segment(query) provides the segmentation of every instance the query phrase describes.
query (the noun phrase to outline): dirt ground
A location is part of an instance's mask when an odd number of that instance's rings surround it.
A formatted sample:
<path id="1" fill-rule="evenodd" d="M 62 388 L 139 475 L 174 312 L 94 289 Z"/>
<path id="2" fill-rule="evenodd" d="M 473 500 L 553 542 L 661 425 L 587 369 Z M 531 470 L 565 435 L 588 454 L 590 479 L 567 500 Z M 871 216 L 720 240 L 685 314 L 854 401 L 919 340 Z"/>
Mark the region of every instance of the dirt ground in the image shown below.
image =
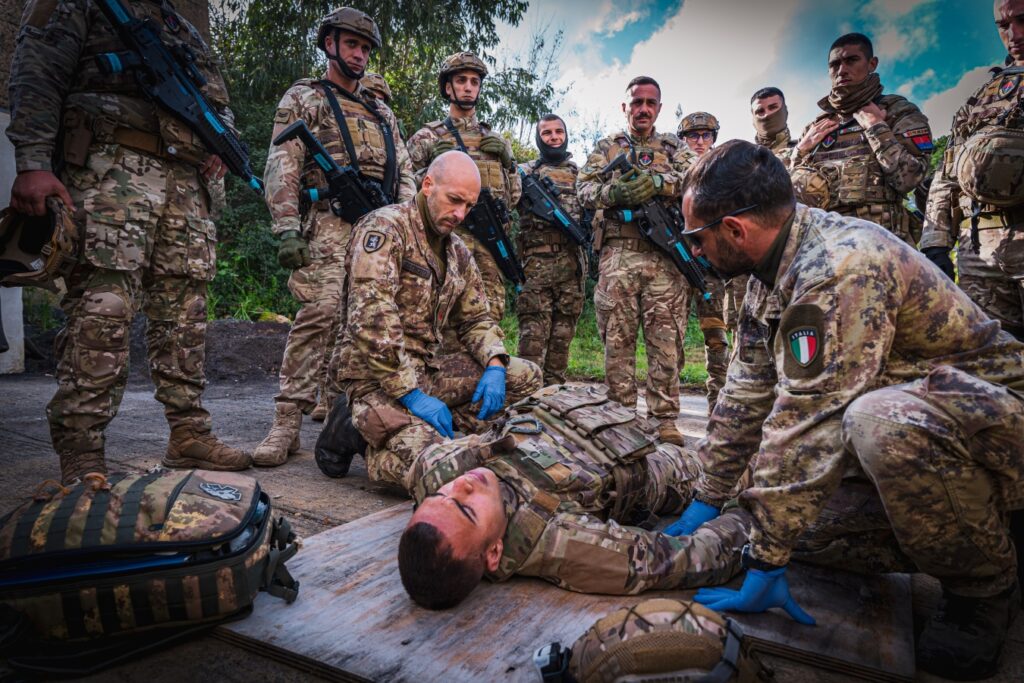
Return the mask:
<path id="1" fill-rule="evenodd" d="M 283 347 L 285 326 L 272 323 L 253 324 L 227 321 L 212 325 L 209 346 L 210 382 L 203 400 L 213 416 L 215 432 L 229 444 L 251 450 L 264 437 L 272 421 L 273 399 L 277 389 L 276 372 Z M 321 426 L 306 419 L 301 434 L 303 449 L 280 468 L 252 470 L 279 510 L 289 518 L 300 535 L 308 536 L 372 513 L 405 499 L 402 495 L 369 483 L 363 461 L 357 458 L 348 477 L 340 480 L 327 479 L 316 469 L 311 450 Z M 43 479 L 58 477 L 57 460 L 51 448 L 44 410 L 56 386 L 53 377 L 39 371 L 19 376 L 0 376 L 0 514 L 31 494 Z M 318 680 L 313 674 L 246 652 L 209 635 L 121 666 L 87 680 L 96 681 L 143 681 L 157 683 L 185 680 L 252 681 L 293 681 Z M 140 335 L 133 345 L 133 372 L 119 414 L 107 431 L 107 457 L 112 468 L 143 471 L 157 465 L 166 445 L 168 430 L 160 405 L 152 398 L 152 385 L 140 369 L 145 367 Z M 862 680 L 818 670 L 776 658 L 766 658 L 775 669 L 777 681 L 809 681 L 813 683 L 841 683 Z M 994 681 L 1024 681 L 1024 619 L 1018 619 L 1003 657 L 1002 671 Z M 705 404 L 700 396 L 684 396 L 680 425 L 691 444 L 703 434 Z M 937 583 L 925 577 L 914 577 L 915 613 L 917 621 L 938 599 Z M 338 624 L 338 638 L 345 638 L 344 624 Z M 918 681 L 943 680 L 920 674 Z"/>

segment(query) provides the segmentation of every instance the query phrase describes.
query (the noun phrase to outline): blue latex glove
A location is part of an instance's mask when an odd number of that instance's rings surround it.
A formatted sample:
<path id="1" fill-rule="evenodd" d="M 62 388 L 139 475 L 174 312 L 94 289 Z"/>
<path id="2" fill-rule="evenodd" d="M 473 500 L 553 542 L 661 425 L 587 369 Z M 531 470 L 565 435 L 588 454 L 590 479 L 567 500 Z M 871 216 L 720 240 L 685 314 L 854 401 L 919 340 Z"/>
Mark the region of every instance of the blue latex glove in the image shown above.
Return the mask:
<path id="1" fill-rule="evenodd" d="M 450 438 L 454 438 L 451 413 L 447 405 L 438 399 L 422 392 L 418 388 L 401 397 L 400 401 L 412 414 L 431 425 L 443 436 Z"/>
<path id="2" fill-rule="evenodd" d="M 785 575 L 786 567 L 769 571 L 749 569 L 740 591 L 722 588 L 702 588 L 696 592 L 695 601 L 717 611 L 731 611 L 757 613 L 763 612 L 772 607 L 780 607 L 796 621 L 806 625 L 815 625 L 815 620 L 796 603 L 790 593 Z"/>
<path id="3" fill-rule="evenodd" d="M 663 533 L 670 536 L 691 535 L 697 528 L 719 516 L 719 510 L 713 506 L 695 499 L 684 511 L 679 520 L 667 527 Z"/>
<path id="4" fill-rule="evenodd" d="M 481 408 L 477 415 L 477 419 L 487 419 L 496 412 L 503 408 L 505 400 L 505 390 L 506 368 L 502 365 L 494 365 L 486 367 L 482 376 L 477 385 L 471 403 L 481 402 Z"/>

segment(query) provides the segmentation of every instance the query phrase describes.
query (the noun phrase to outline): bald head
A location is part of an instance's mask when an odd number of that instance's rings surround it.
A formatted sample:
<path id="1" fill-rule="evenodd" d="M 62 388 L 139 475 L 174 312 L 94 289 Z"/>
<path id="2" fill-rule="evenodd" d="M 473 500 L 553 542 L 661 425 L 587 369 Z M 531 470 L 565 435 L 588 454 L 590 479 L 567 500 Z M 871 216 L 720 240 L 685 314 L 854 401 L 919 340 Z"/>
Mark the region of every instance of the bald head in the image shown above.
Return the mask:
<path id="1" fill-rule="evenodd" d="M 466 154 L 460 151 L 449 151 L 440 155 L 429 165 L 422 184 L 421 190 L 427 200 L 427 206 L 437 232 L 446 236 L 461 223 L 478 198 L 481 186 L 480 174 L 474 161 Z"/>
<path id="2" fill-rule="evenodd" d="M 994 18 L 1000 37 L 1010 56 L 1018 66 L 1024 66 L 1024 0 L 994 0 Z"/>

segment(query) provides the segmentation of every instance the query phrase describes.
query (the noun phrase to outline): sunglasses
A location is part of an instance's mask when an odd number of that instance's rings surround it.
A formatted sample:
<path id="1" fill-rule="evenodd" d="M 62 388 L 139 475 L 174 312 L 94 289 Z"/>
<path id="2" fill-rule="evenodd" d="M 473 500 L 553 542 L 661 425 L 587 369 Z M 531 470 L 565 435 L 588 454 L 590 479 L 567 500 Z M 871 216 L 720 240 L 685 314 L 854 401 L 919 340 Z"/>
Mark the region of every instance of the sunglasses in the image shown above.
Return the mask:
<path id="1" fill-rule="evenodd" d="M 759 204 L 755 204 L 735 210 L 722 216 L 717 219 L 697 228 L 684 230 L 682 234 L 688 236 L 698 233 L 713 227 L 721 223 L 728 217 L 734 217 L 759 207 Z"/>

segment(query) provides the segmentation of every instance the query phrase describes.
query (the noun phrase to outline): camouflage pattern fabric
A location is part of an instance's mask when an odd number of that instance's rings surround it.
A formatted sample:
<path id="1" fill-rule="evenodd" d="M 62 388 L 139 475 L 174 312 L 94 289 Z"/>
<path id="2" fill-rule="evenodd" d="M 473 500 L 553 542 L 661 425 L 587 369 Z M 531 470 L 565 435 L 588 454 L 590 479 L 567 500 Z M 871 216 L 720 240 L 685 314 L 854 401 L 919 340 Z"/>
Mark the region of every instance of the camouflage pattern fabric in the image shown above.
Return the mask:
<path id="1" fill-rule="evenodd" d="M 520 333 L 519 352 L 521 357 L 542 367 L 545 385 L 564 383 L 569 360 L 569 348 L 584 305 L 584 289 L 587 270 L 584 248 L 575 244 L 558 226 L 543 221 L 528 211 L 520 209 L 521 222 L 518 248 L 524 263 L 526 282 L 516 302 Z M 561 192 L 557 198 L 572 220 L 580 221 L 581 213 L 575 190 L 578 167 L 568 159 L 554 166 L 531 161 L 521 166 L 527 174 L 535 173 L 542 178 L 549 178 Z"/>
<path id="2" fill-rule="evenodd" d="M 1021 75 L 999 73 L 975 93 L 955 115 L 945 155 L 937 168 L 929 194 L 921 248 L 944 247 L 951 249 L 959 243 L 957 262 L 960 285 L 977 304 L 1019 339 L 1024 338 L 1024 206 L 1004 208 L 974 202 L 961 186 L 956 163 L 966 144 L 1015 107 L 1019 108 L 1024 91 Z M 975 254 L 970 241 L 971 215 L 976 207 L 979 212 L 980 251 Z"/>
<path id="3" fill-rule="evenodd" d="M 727 283 L 716 277 L 708 277 L 705 282 L 710 298 L 706 299 L 699 293 L 694 296 L 694 300 L 700 328 L 704 338 L 707 374 L 706 387 L 708 406 L 708 414 L 714 410 L 718 395 L 725 383 L 729 359 L 727 328 L 724 316 Z M 685 340 L 685 326 L 682 332 Z"/>
<path id="4" fill-rule="evenodd" d="M 760 145 L 767 147 L 788 167 L 791 159 L 792 152 L 798 141 L 792 138 L 788 127 L 770 139 L 762 138 L 759 134 L 755 138 L 755 142 Z"/>
<path id="5" fill-rule="evenodd" d="M 732 278 L 726 282 L 724 309 L 726 327 L 731 331 L 735 332 L 745 297 L 750 276 L 748 275 L 740 275 Z"/>
<path id="6" fill-rule="evenodd" d="M 500 159 L 480 151 L 479 146 L 484 136 L 495 132 L 489 125 L 480 121 L 474 114 L 468 117 L 452 117 L 451 121 L 461 137 L 468 153 L 478 167 L 483 188 L 489 188 L 497 199 L 501 199 L 510 211 L 517 205 L 522 193 L 521 180 L 516 169 L 503 168 Z M 506 302 L 504 281 L 496 262 L 487 249 L 462 226 L 455 230 L 470 249 L 482 276 L 493 319 L 500 321 L 504 316 Z M 417 183 L 421 182 L 432 159 L 431 154 L 434 145 L 441 140 L 446 140 L 457 146 L 456 141 L 442 121 L 434 121 L 426 125 L 410 137 L 407 144 Z M 447 349 L 458 350 L 456 335 L 450 334 L 446 344 Z M 506 142 L 511 156 L 511 144 Z M 509 225 L 504 228 L 509 232 Z"/>
<path id="7" fill-rule="evenodd" d="M 270 147 L 265 173 L 268 207 L 273 218 L 272 230 L 276 235 L 288 230 L 299 230 L 308 242 L 311 264 L 294 270 L 288 281 L 289 290 L 301 305 L 289 334 L 280 369 L 280 390 L 275 402 L 296 404 L 303 413 L 311 413 L 317 402 L 317 394 L 334 346 L 347 251 L 353 227 L 332 212 L 327 201 L 323 200 L 306 207 L 300 199 L 302 188 L 326 187 L 326 180 L 301 141 L 293 140 L 282 145 Z M 302 120 L 321 141 L 338 164 L 344 166 L 351 164 L 337 122 L 320 85 L 310 80 L 300 80 L 285 93 L 278 105 L 273 136 L 295 121 Z M 386 154 L 382 128 L 369 106 L 345 97 L 338 97 L 353 142 L 361 173 L 380 182 L 385 176 Z M 398 201 L 407 201 L 415 195 L 415 186 L 408 154 L 397 131 L 397 122 L 387 105 L 378 101 L 374 107 L 391 125 L 397 165 Z M 373 100 L 371 92 L 360 84 L 353 96 L 362 101 Z"/>
<path id="8" fill-rule="evenodd" d="M 595 248 L 600 247 L 599 278 L 595 294 L 595 306 L 599 331 L 605 347 L 606 380 L 610 398 L 627 406 L 635 406 L 637 395 L 635 364 L 637 330 L 642 327 L 648 355 L 647 399 L 650 415 L 674 419 L 678 416 L 678 374 L 684 363 L 683 345 L 692 291 L 681 273 L 675 268 L 670 259 L 642 236 L 634 225 L 615 221 L 605 211 L 601 224 L 601 234 L 595 234 Z M 610 179 L 601 178 L 599 171 L 624 152 L 639 169 L 662 175 L 663 182 L 656 199 L 667 204 L 678 204 L 684 175 L 697 157 L 675 136 L 653 132 L 644 140 L 626 132 L 619 132 L 598 142 L 577 180 L 578 199 L 585 209 L 609 210 L 609 188 L 620 174 L 617 170 Z"/>
<path id="9" fill-rule="evenodd" d="M 733 509 L 689 536 L 675 537 L 624 525 L 635 519 L 650 521 L 651 514 L 678 515 L 686 505 L 701 468 L 698 460 L 676 445 L 656 443 L 653 423 L 637 417 L 634 411 L 612 401 L 593 387 L 551 386 L 509 410 L 507 420 L 490 432 L 428 447 L 417 455 L 409 474 L 414 499 L 419 501 L 458 475 L 480 465 L 492 469 L 500 481 L 508 519 L 498 571 L 488 577 L 499 582 L 515 574 L 539 577 L 571 591 L 630 595 L 652 589 L 666 589 L 725 583 L 739 570 L 739 552 L 747 535 L 749 518 L 743 510 Z M 615 518 L 609 517 L 617 497 L 629 495 L 635 503 Z"/>
<path id="10" fill-rule="evenodd" d="M 916 563 L 935 567 L 928 541 L 903 542 L 909 536 L 935 534 L 962 548 L 967 527 L 954 524 L 938 533 L 935 527 L 955 518 L 968 525 L 1024 504 L 1020 464 L 997 447 L 1009 438 L 1024 439 L 1019 416 L 1022 405 L 1003 388 L 1024 389 L 1024 346 L 1007 334 L 923 256 L 885 231 L 866 222 L 798 205 L 773 287 L 753 279 L 745 301 L 729 376 L 698 452 L 706 467 L 697 498 L 716 505 L 729 499 L 732 487 L 756 454 L 754 483 L 739 498 L 756 519 L 751 534 L 752 556 L 772 564 L 785 565 L 799 535 L 815 520 L 847 471 L 861 468 L 876 483 L 895 533 Z M 948 497 L 931 505 L 920 505 L 922 490 L 931 485 L 960 489 L 955 502 Z M 993 563 L 983 571 L 1002 576 L 993 559 L 1004 556 L 1002 547 L 984 546 L 970 563 Z M 909 447 L 908 442 L 930 438 L 929 446 Z M 965 574 L 938 573 L 945 580 Z M 988 487 L 999 487 L 1002 496 L 993 496 Z M 868 287 L 869 282 L 885 282 L 885 287 Z"/>
<path id="11" fill-rule="evenodd" d="M 801 155 L 794 145 L 790 164 L 792 168 L 803 166 L 818 170 L 835 186 L 830 188 L 832 199 L 829 209 L 848 216 L 854 216 L 882 225 L 904 240 L 911 242 L 910 219 L 903 205 L 903 197 L 924 179 L 929 169 L 929 159 L 933 145 L 929 122 L 915 105 L 898 95 L 883 95 L 874 102 L 886 113 L 886 120 L 866 130 L 853 119 L 842 124 L 807 155 Z M 807 125 L 801 137 L 805 136 L 811 124 Z"/>

